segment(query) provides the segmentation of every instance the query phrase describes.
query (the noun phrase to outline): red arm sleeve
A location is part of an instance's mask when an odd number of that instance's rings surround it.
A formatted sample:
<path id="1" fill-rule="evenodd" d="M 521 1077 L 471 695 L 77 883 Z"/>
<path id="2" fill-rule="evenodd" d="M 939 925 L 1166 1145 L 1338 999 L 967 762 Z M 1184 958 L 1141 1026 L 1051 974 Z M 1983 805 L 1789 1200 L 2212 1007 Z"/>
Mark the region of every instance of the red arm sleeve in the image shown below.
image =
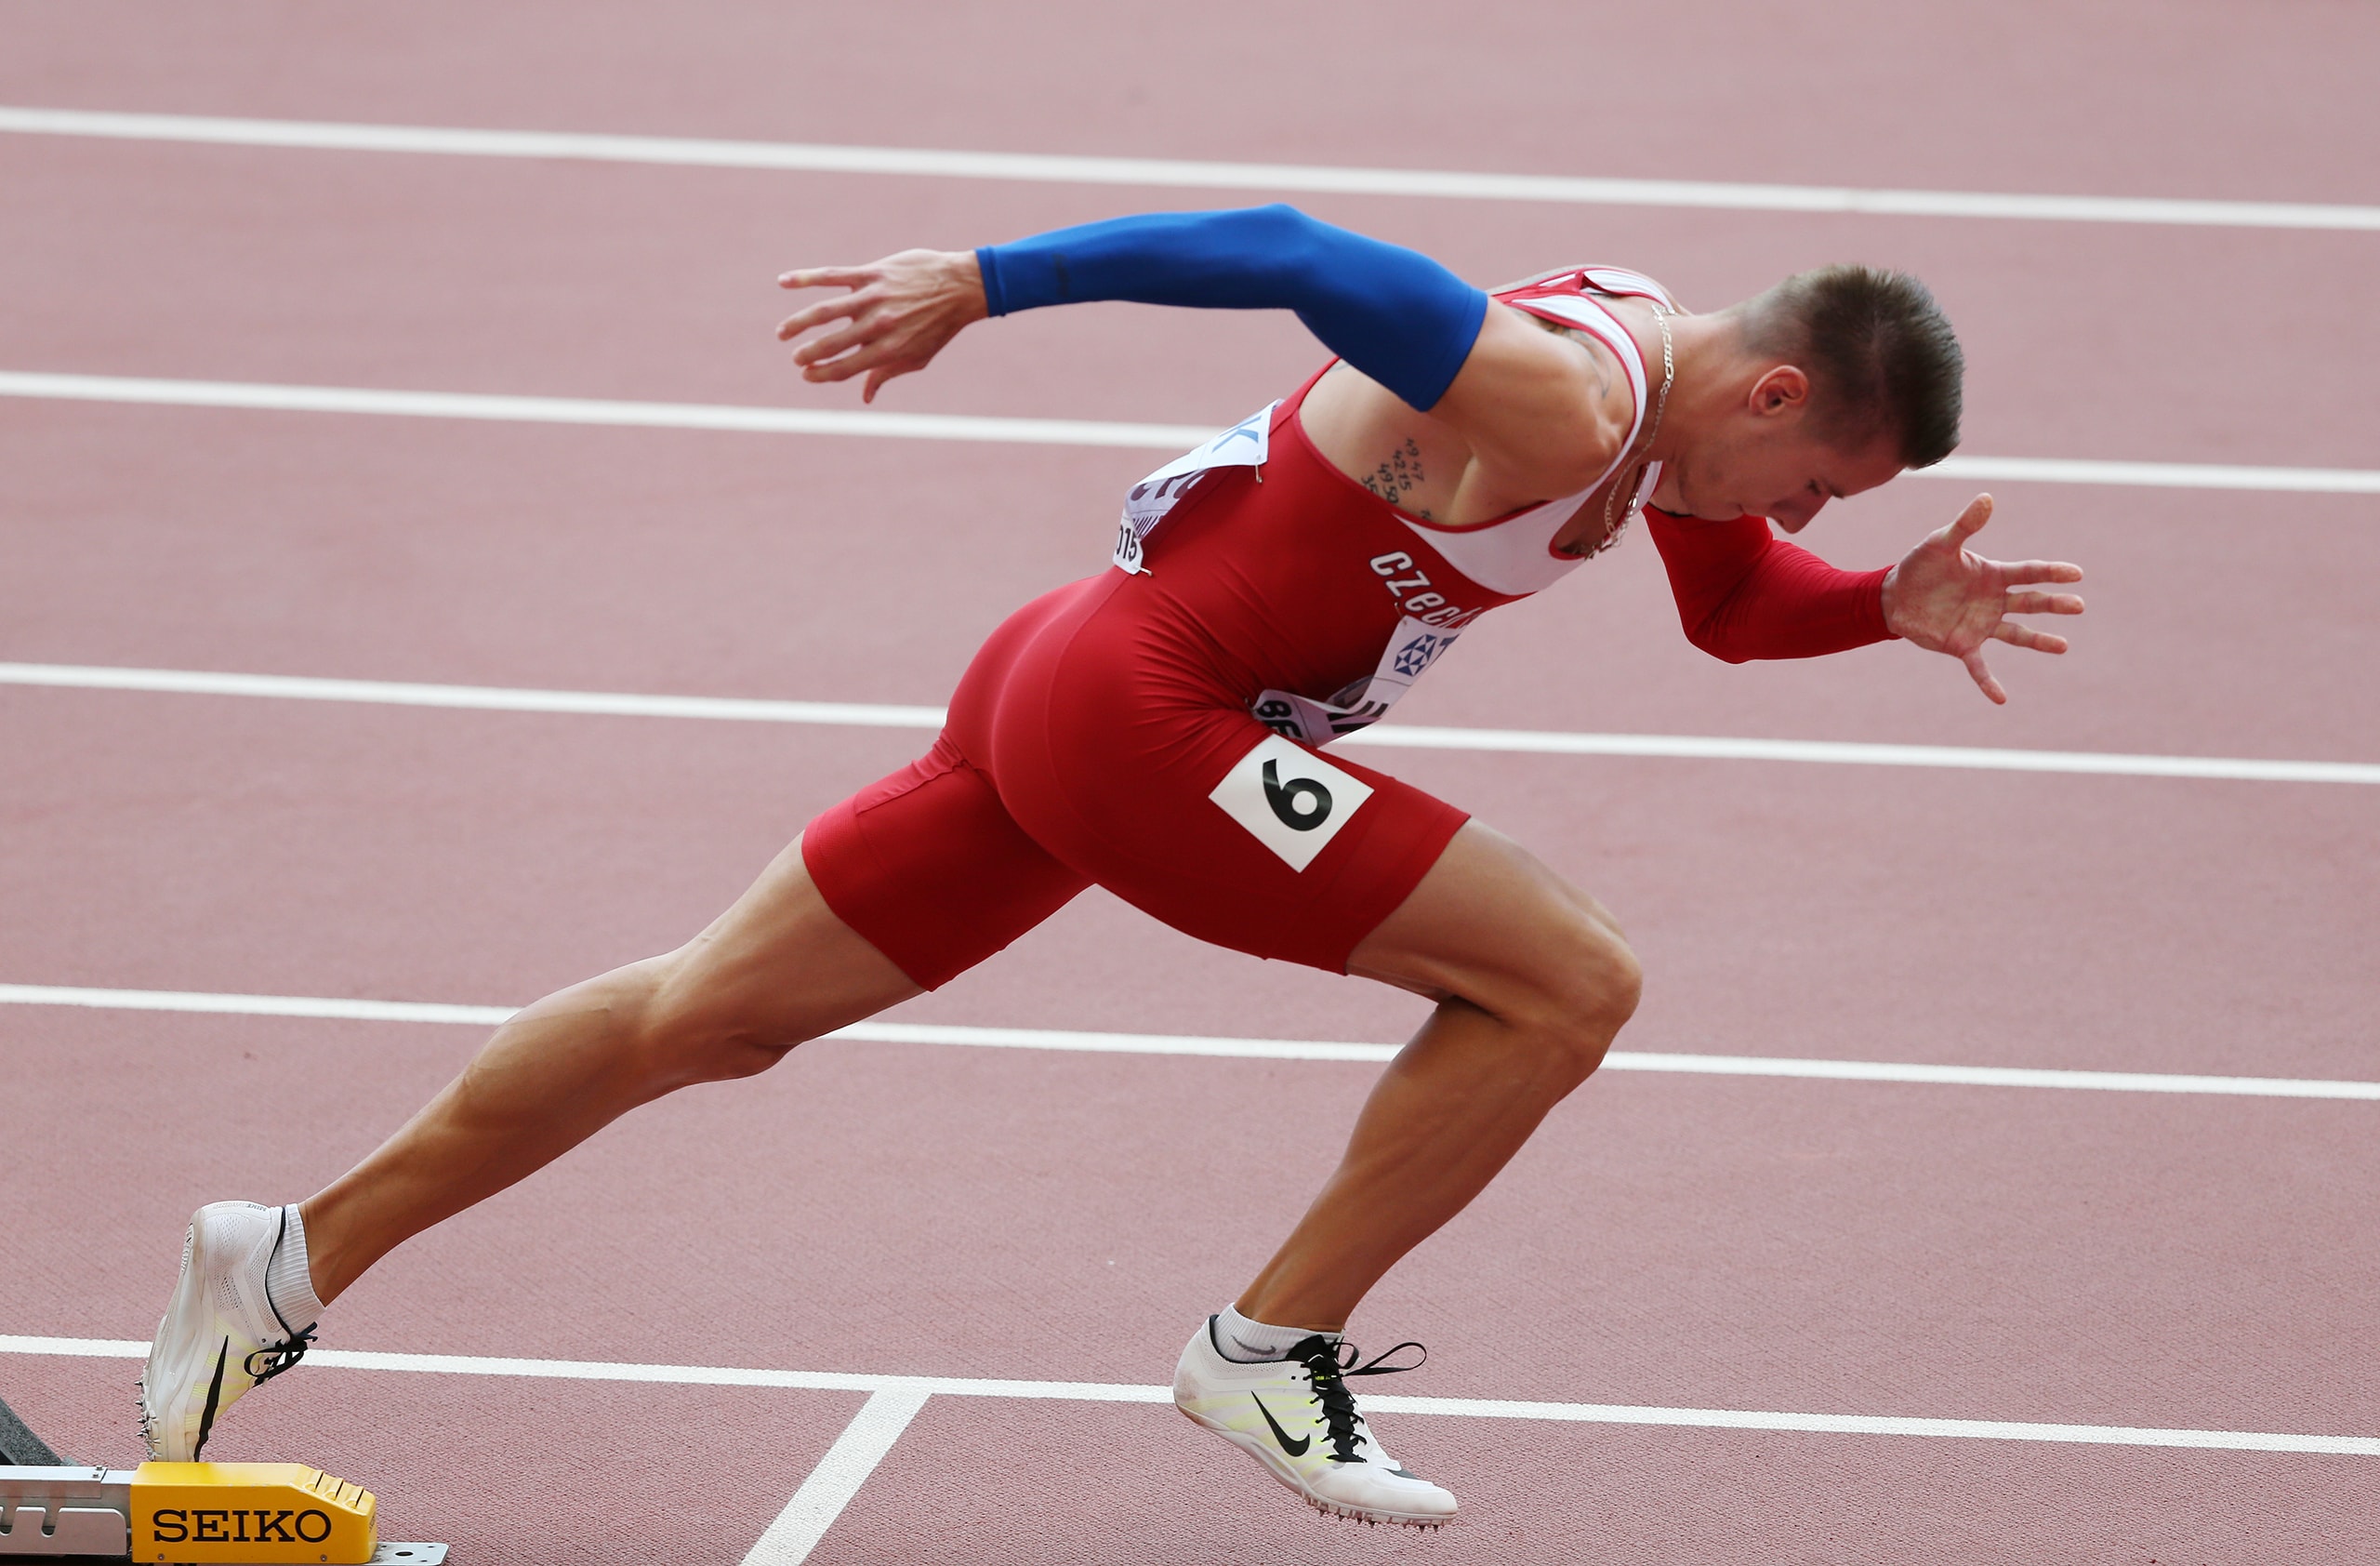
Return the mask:
<path id="1" fill-rule="evenodd" d="M 1686 636 L 1696 646 L 1726 661 L 1815 657 L 1892 639 L 1882 610 L 1882 585 L 1889 568 L 1857 573 L 1839 570 L 1807 551 L 1776 537 L 1765 518 L 1748 516 L 1723 523 L 1681 519 L 1646 507 L 1646 524 L 1663 559 Z"/>

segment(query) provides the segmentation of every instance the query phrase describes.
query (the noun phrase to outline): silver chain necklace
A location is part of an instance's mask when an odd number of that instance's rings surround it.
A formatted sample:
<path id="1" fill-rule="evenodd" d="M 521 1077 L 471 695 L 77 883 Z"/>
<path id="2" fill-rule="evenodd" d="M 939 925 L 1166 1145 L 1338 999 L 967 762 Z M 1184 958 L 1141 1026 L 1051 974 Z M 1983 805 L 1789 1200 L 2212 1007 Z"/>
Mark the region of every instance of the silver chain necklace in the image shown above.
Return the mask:
<path id="1" fill-rule="evenodd" d="M 1627 511 L 1614 523 L 1614 509 L 1627 474 L 1627 459 L 1623 457 L 1606 497 L 1601 537 L 1589 547 L 1572 551 L 1580 559 L 1591 559 L 1615 546 L 1640 508 L 1636 493 L 1642 483 L 1641 469 L 1634 484 L 1629 485 L 1631 499 Z M 1674 376 L 1673 340 L 1668 322 L 1669 312 L 1659 302 L 1647 299 L 1663 343 L 1663 376 L 1652 418 L 1643 442 L 1646 454 L 1657 440 Z"/>

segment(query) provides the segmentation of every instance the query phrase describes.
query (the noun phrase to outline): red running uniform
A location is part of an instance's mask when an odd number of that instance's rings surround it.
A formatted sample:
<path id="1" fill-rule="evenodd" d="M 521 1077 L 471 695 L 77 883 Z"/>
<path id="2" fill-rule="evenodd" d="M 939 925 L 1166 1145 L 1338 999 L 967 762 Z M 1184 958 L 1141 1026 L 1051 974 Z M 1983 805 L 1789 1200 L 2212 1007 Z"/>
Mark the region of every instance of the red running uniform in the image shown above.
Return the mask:
<path id="1" fill-rule="evenodd" d="M 1467 816 L 1418 789 L 1316 748 L 1379 717 L 1479 614 L 1542 589 L 1583 562 L 1554 551 L 1552 539 L 1586 497 L 1567 497 L 1470 528 L 1443 527 L 1395 509 L 1333 467 L 1307 440 L 1297 415 L 1314 382 L 1150 476 L 1129 494 L 1112 569 L 1039 597 L 996 630 L 959 683 L 944 732 L 927 755 L 816 817 L 801 840 L 810 874 L 835 912 L 924 988 L 934 989 L 1013 941 L 1094 882 L 1187 935 L 1253 954 L 1342 972 L 1355 947 L 1410 894 Z M 1773 535 L 1764 518 L 1706 523 L 1649 513 L 1689 638 L 1727 660 L 1820 655 L 1884 639 L 1880 572 L 1843 573 Z M 1643 419 L 1647 378 L 1636 343 L 1601 299 L 1667 295 L 1635 273 L 1592 268 L 1498 295 L 1502 301 L 1598 337 L 1622 359 Z M 1658 464 L 1637 484 L 1640 498 L 1659 483 Z"/>

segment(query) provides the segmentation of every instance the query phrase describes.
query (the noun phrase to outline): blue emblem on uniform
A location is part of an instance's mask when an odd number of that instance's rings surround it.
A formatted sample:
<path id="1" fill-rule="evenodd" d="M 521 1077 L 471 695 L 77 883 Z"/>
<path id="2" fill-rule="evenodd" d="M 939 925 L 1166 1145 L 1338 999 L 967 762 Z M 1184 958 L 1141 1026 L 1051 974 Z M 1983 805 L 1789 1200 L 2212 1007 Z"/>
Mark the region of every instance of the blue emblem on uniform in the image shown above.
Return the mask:
<path id="1" fill-rule="evenodd" d="M 1417 677 L 1429 667 L 1435 656 L 1452 639 L 1425 635 L 1417 637 L 1399 649 L 1393 665 L 1395 671 L 1409 680 Z"/>

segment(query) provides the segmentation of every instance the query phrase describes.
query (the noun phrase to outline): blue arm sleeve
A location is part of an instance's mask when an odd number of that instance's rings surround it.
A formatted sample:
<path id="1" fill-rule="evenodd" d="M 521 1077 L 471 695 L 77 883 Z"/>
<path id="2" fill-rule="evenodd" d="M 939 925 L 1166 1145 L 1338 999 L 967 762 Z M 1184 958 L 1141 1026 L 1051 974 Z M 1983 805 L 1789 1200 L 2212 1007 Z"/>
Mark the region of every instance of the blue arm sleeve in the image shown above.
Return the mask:
<path id="1" fill-rule="evenodd" d="M 1318 221 L 1284 204 L 1253 208 L 1136 216 L 1087 224 L 977 250 L 990 314 L 995 316 L 1057 303 L 1113 300 L 1206 308 L 1292 310 L 1324 345 L 1417 408 L 1426 411 L 1441 398 L 1468 355 L 1486 314 L 1488 297 L 1425 256 Z"/>

